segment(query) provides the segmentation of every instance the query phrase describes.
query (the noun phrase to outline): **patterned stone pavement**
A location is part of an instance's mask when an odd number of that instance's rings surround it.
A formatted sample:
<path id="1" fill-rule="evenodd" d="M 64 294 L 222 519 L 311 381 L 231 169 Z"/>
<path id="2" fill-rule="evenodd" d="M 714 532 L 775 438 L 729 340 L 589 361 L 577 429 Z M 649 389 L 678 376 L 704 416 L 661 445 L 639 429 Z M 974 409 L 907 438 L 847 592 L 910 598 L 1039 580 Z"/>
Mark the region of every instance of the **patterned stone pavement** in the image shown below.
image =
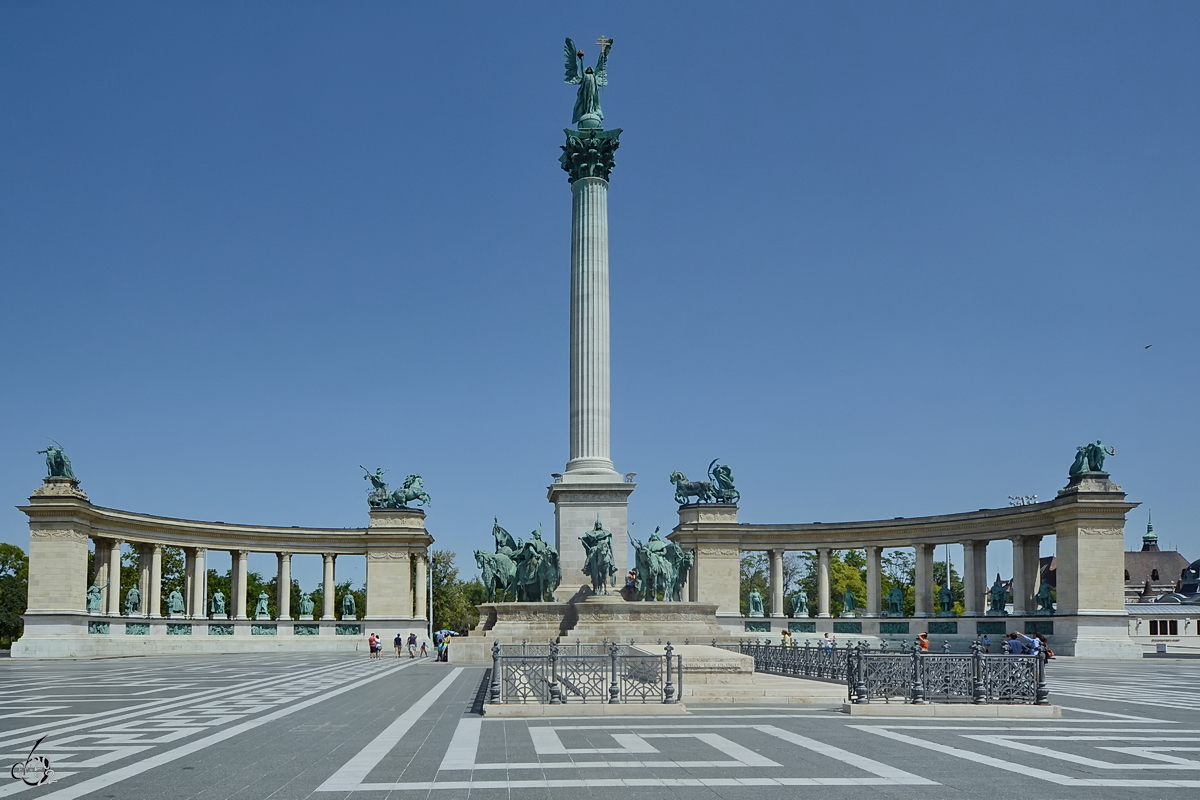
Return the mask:
<path id="1" fill-rule="evenodd" d="M 485 670 L 396 658 L 253 656 L 146 658 L 64 663 L 0 661 L 0 798 L 296 798 L 374 800 L 378 798 L 573 798 L 581 796 L 830 798 L 891 796 L 1104 798 L 1188 796 L 1200 787 L 1200 715 L 1187 700 L 1200 668 L 1198 661 L 1076 662 L 1056 658 L 1050 670 L 1053 699 L 1066 708 L 1061 720 L 962 720 L 843 716 L 826 707 L 695 707 L 685 716 L 498 719 L 474 715 Z M 53 781 L 36 787 L 11 777 L 9 766 L 23 762 L 38 739 L 37 754 L 50 760 Z"/>

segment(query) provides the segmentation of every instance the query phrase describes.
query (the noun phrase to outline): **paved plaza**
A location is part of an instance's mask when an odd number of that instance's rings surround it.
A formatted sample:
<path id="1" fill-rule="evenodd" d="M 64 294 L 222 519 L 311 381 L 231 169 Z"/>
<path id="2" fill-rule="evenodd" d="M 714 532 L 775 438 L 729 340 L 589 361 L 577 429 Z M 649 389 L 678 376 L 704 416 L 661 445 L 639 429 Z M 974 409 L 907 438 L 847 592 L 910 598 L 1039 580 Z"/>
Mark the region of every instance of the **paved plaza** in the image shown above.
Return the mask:
<path id="1" fill-rule="evenodd" d="M 492 719 L 475 714 L 486 669 L 420 660 L 336 656 L 289 657 L 240 655 L 187 658 L 149 658 L 57 663 L 0 660 L 0 741 L 5 770 L 0 797 L 77 798 L 402 798 L 611 796 L 617 790 L 627 797 L 832 797 L 897 796 L 1089 798 L 1168 795 L 1179 788 L 1200 789 L 1200 714 L 1189 701 L 1200 664 L 1191 661 L 1093 662 L 1056 660 L 1051 666 L 1055 701 L 1064 707 L 1063 719 L 1038 721 L 849 718 L 826 707 L 776 708 L 695 707 L 688 716 L 551 719 Z M 50 760 L 55 782 L 33 787 L 9 778 L 9 765 L 25 760 L 34 741 L 45 735 L 36 752 Z"/>

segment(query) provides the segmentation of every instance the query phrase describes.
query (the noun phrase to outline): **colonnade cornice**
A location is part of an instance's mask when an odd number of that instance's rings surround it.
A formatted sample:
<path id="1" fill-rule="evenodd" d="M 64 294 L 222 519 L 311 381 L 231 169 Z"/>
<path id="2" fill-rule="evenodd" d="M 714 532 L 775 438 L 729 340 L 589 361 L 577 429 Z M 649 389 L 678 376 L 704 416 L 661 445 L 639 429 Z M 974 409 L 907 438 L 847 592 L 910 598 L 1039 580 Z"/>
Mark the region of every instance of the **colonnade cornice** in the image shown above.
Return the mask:
<path id="1" fill-rule="evenodd" d="M 296 555 L 358 555 L 379 551 L 406 551 L 422 554 L 435 541 L 423 527 L 405 528 L 314 528 L 262 526 L 170 518 L 129 512 L 97 506 L 70 497 L 59 501 L 18 507 L 29 516 L 31 529 L 70 527 L 95 538 L 115 539 L 135 544 L 152 544 L 223 551 L 286 552 Z"/>
<path id="2" fill-rule="evenodd" d="M 1075 493 L 1037 504 L 935 516 L 833 523 L 786 524 L 712 523 L 683 522 L 668 537 L 682 545 L 735 546 L 744 551 L 783 549 L 814 550 L 826 548 L 842 550 L 869 547 L 899 548 L 922 544 L 952 544 L 1009 539 L 1025 536 L 1054 536 L 1056 525 L 1071 520 L 1088 520 L 1123 524 L 1125 513 L 1140 504 L 1124 502 L 1124 493 Z"/>

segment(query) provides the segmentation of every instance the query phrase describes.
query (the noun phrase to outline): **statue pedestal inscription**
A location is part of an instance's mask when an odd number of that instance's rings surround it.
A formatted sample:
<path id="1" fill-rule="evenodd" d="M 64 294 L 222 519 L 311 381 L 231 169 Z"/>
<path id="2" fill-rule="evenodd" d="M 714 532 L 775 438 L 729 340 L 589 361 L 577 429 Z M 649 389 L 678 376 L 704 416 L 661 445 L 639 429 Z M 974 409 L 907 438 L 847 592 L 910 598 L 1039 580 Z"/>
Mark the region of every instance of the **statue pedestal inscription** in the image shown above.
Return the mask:
<path id="1" fill-rule="evenodd" d="M 301 614 L 299 619 L 303 621 L 310 621 L 314 619 L 313 614 Z"/>

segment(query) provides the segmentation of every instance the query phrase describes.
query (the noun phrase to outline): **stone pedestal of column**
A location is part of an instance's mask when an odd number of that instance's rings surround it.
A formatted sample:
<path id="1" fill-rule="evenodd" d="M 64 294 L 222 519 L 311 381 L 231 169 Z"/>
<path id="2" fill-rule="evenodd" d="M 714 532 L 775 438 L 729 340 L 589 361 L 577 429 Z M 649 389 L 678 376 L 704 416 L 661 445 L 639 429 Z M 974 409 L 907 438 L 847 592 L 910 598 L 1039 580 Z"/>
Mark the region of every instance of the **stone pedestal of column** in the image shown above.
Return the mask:
<path id="1" fill-rule="evenodd" d="M 600 482 L 566 482 L 550 484 L 548 498 L 555 508 L 555 548 L 559 551 L 562 581 L 555 597 L 564 601 L 575 595 L 583 586 L 591 584 L 582 572 L 585 552 L 578 537 L 592 529 L 598 517 L 604 528 L 612 534 L 612 549 L 617 572 L 616 576 L 617 588 L 623 586 L 627 570 L 628 532 L 628 498 L 636 487 L 635 483 L 616 480 Z M 640 537 L 643 541 L 653 532 L 651 528 Z"/>

